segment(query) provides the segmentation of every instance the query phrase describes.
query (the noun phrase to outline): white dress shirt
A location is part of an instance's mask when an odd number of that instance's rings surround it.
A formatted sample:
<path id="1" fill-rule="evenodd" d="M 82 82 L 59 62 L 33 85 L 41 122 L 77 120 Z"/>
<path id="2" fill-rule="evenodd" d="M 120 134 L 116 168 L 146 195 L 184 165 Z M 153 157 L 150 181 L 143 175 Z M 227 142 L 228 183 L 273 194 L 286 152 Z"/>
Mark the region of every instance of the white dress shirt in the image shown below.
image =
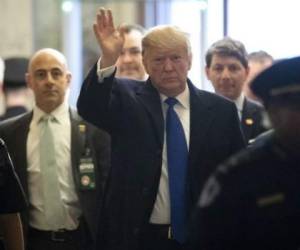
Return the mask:
<path id="1" fill-rule="evenodd" d="M 53 132 L 56 158 L 58 172 L 59 184 L 61 199 L 65 208 L 67 216 L 66 217 L 64 229 L 73 230 L 77 228 L 79 224 L 79 218 L 81 214 L 81 211 L 77 195 L 75 191 L 75 186 L 73 178 L 73 173 L 71 163 L 71 126 L 69 110 L 67 103 L 63 103 L 50 114 L 55 117 L 56 121 L 49 124 Z M 33 117 L 30 125 L 27 142 L 27 161 L 28 183 L 30 209 L 29 214 L 30 218 L 29 223 L 32 227 L 42 230 L 54 230 L 48 226 L 45 219 L 43 202 L 42 177 L 41 179 L 39 152 L 40 133 L 41 125 L 40 120 L 45 114 L 42 110 L 37 107 L 33 108 Z"/>
<path id="2" fill-rule="evenodd" d="M 242 116 L 244 101 L 245 98 L 243 93 L 235 100 L 234 101 L 234 102 L 236 106 L 238 113 L 238 115 L 241 122 Z"/>

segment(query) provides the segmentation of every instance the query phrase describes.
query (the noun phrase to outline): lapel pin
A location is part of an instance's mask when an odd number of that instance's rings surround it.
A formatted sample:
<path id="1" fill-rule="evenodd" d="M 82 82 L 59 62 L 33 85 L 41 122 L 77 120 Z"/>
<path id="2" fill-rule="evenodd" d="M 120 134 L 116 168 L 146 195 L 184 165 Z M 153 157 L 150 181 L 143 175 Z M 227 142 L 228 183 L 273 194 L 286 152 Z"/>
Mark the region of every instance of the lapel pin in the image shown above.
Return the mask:
<path id="1" fill-rule="evenodd" d="M 79 131 L 83 133 L 86 131 L 86 126 L 84 124 L 80 124 L 79 127 Z"/>
<path id="2" fill-rule="evenodd" d="M 253 119 L 249 118 L 248 117 L 245 121 L 246 125 L 253 125 L 254 122 Z"/>

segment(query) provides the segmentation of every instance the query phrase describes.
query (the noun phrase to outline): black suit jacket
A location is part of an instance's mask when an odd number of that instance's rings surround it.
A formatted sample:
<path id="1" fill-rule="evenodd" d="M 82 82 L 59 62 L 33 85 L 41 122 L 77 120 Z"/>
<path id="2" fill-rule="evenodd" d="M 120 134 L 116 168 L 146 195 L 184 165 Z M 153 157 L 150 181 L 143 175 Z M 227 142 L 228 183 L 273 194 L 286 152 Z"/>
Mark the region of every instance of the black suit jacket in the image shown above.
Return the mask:
<path id="1" fill-rule="evenodd" d="M 84 228 L 83 233 L 83 239 L 88 250 L 91 247 L 95 238 L 96 224 L 96 218 L 102 202 L 101 199 L 103 192 L 104 184 L 107 176 L 110 163 L 110 136 L 105 132 L 84 121 L 75 111 L 70 110 L 71 130 L 71 160 L 74 180 L 76 188 L 76 192 L 78 196 L 82 211 L 82 215 L 81 222 Z M 28 198 L 27 165 L 26 146 L 30 122 L 31 122 L 33 113 L 30 112 L 23 115 L 5 121 L 0 124 L 0 132 L 1 136 L 6 143 L 17 173 L 24 188 L 25 192 Z M 84 190 L 80 188 L 79 169 L 79 164 L 80 158 L 86 147 L 89 147 L 92 153 L 93 162 L 95 167 L 96 181 L 96 190 Z M 28 210 L 22 216 L 25 232 L 27 231 L 28 223 Z M 83 124 L 86 125 L 86 136 L 82 136 L 79 130 L 79 125 Z M 96 198 L 99 200 L 97 204 Z"/>
<path id="2" fill-rule="evenodd" d="M 164 135 L 164 121 L 159 94 L 152 84 L 150 79 L 145 83 L 127 79 L 118 79 L 113 76 L 105 78 L 103 83 L 99 83 L 95 66 L 89 74 L 83 85 L 78 102 L 78 111 L 85 119 L 106 130 L 111 134 L 112 142 L 112 166 L 109 176 L 105 202 L 104 215 L 103 220 L 98 223 L 103 226 L 99 229 L 97 249 L 126 250 L 139 249 L 139 237 L 144 225 L 148 223 L 155 201 L 161 172 Z M 216 165 L 244 146 L 236 109 L 235 105 L 221 97 L 196 89 L 189 80 L 188 85 L 190 92 L 190 138 L 188 166 L 188 205 L 190 211 L 194 206 L 200 192 L 207 178 L 214 169 Z"/>
<path id="3" fill-rule="evenodd" d="M 263 119 L 264 107 L 258 103 L 248 99 L 249 98 L 244 98 L 243 108 L 241 122 L 242 131 L 243 131 L 245 138 L 246 142 L 250 142 L 248 141 L 255 138 L 264 131 L 266 131 L 266 129 L 263 125 Z"/>

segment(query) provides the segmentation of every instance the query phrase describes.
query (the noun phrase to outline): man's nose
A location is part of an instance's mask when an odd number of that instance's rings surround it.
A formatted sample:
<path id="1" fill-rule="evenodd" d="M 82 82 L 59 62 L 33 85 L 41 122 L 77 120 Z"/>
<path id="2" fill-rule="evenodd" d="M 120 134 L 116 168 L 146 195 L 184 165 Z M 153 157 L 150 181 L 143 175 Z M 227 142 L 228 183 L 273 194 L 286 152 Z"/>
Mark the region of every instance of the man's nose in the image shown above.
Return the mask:
<path id="1" fill-rule="evenodd" d="M 131 62 L 132 60 L 132 56 L 130 52 L 129 51 L 125 51 L 123 55 L 122 55 L 124 63 L 125 62 Z"/>
<path id="2" fill-rule="evenodd" d="M 221 74 L 221 77 L 224 78 L 229 78 L 230 76 L 230 70 L 229 72 L 228 68 L 224 68 Z"/>
<path id="3" fill-rule="evenodd" d="M 48 83 L 53 83 L 54 81 L 54 79 L 51 73 L 52 72 L 47 72 L 47 78 L 46 78 Z"/>
<path id="4" fill-rule="evenodd" d="M 170 58 L 166 58 L 164 64 L 164 69 L 167 71 L 173 70 L 173 63 L 171 59 Z"/>

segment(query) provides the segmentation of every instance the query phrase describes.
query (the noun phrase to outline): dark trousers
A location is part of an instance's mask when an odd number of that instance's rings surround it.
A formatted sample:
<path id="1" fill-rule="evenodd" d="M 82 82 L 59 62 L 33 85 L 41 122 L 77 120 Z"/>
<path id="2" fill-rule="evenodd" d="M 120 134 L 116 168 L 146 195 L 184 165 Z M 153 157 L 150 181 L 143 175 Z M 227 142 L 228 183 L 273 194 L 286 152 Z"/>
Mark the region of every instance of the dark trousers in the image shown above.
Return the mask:
<path id="1" fill-rule="evenodd" d="M 49 231 L 43 231 L 30 228 L 28 232 L 27 242 L 26 246 L 26 250 L 87 250 L 87 248 L 83 246 L 83 241 L 82 236 L 80 230 L 55 232 Z"/>
<path id="2" fill-rule="evenodd" d="M 149 224 L 145 226 L 141 235 L 140 242 L 140 249 L 143 250 L 185 250 L 185 246 L 176 241 L 177 240 L 172 239 L 170 232 L 170 226 L 168 225 L 158 225 Z"/>

